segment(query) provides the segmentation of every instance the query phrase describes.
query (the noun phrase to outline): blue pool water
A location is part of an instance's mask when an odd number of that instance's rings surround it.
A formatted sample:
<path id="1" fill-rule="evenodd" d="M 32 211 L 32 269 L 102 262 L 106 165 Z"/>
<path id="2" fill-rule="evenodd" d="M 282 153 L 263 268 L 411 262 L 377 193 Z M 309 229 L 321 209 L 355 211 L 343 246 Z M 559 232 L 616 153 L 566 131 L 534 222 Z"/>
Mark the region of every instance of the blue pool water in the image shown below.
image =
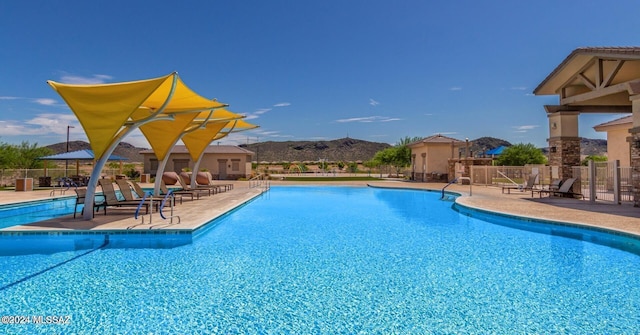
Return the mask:
<path id="1" fill-rule="evenodd" d="M 65 198 L 53 198 L 14 204 L 0 205 L 0 228 L 4 228 L 22 224 L 42 221 L 66 215 L 73 214 L 76 198 L 74 197 L 69 197 Z M 82 207 L 77 208 L 79 212 Z"/>
<path id="2" fill-rule="evenodd" d="M 64 325 L 0 325 L 0 333 L 153 334 L 353 334 L 496 333 L 623 334 L 640 330 L 640 257 L 634 252 L 638 240 L 626 239 L 619 245 L 627 250 L 607 247 L 609 239 L 596 237 L 602 233 L 554 227 L 555 235 L 528 231 L 545 231 L 538 224 L 517 222 L 511 218 L 483 216 L 492 223 L 452 210 L 452 202 L 438 200 L 440 194 L 435 192 L 339 187 L 274 187 L 268 193 L 211 225 L 189 244 L 159 249 L 102 247 L 43 254 L 1 255 L 0 261 L 0 316 L 69 316 Z"/>

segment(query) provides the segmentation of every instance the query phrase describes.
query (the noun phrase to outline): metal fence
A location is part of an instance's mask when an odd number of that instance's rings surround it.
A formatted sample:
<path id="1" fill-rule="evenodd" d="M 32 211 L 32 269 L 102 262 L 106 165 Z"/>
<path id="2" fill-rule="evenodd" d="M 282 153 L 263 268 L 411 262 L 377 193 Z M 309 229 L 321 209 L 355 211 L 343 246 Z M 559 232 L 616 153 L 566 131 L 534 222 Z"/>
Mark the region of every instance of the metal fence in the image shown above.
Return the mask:
<path id="1" fill-rule="evenodd" d="M 537 174 L 536 184 L 543 185 L 548 185 L 551 181 L 551 167 L 543 165 L 528 165 L 524 166 L 471 166 L 471 179 L 474 185 L 495 186 L 499 186 L 512 185 L 516 184 L 521 185 L 533 174 Z"/>
<path id="2" fill-rule="evenodd" d="M 75 176 L 76 172 L 75 168 L 67 170 L 65 175 L 65 169 L 47 169 L 46 177 L 44 169 L 0 169 L 0 187 L 15 187 L 16 179 L 29 178 L 33 178 L 34 186 L 47 186 L 45 185 L 40 185 L 44 182 L 48 181 L 52 184 L 56 184 L 56 181 L 66 176 Z M 120 169 L 103 169 L 101 175 L 107 177 L 114 177 L 120 173 Z M 81 176 L 89 176 L 91 173 L 91 169 L 85 170 L 80 170 Z"/>
<path id="3" fill-rule="evenodd" d="M 594 173 L 590 174 L 588 166 L 581 166 L 573 167 L 572 172 L 572 176 L 578 180 L 579 190 L 573 190 L 580 192 L 585 199 L 616 202 L 616 193 L 620 202 L 628 202 L 633 201 L 631 176 L 632 172 L 632 167 L 616 167 L 616 162 L 593 162 Z M 616 179 L 616 168 L 618 177 Z M 619 178 L 619 185 L 615 185 L 618 183 Z"/>

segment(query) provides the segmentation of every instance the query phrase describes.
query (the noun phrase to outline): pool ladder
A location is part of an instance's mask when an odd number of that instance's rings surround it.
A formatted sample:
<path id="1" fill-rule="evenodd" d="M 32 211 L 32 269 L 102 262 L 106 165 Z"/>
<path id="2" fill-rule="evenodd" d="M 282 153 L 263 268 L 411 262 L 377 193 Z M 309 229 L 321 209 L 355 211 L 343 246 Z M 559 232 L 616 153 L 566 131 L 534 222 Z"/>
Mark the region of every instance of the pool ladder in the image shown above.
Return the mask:
<path id="1" fill-rule="evenodd" d="M 449 198 L 445 199 L 445 189 L 452 184 L 457 182 L 458 178 L 454 178 L 454 179 L 445 185 L 442 189 L 441 201 L 442 200 L 449 200 Z"/>
<path id="2" fill-rule="evenodd" d="M 177 218 L 178 221 L 177 224 L 181 223 L 180 216 L 174 214 L 173 212 L 175 204 L 175 199 L 173 194 L 173 190 L 169 190 L 169 191 L 164 197 L 158 209 L 160 215 L 163 220 L 169 219 L 171 224 L 173 224 L 173 219 Z M 148 195 L 149 194 L 145 193 L 140 202 L 136 210 L 134 218 L 137 220 L 140 210 L 145 202 Z M 171 210 L 169 216 L 165 216 L 163 212 L 165 205 L 168 200 L 171 202 Z M 153 204 L 153 197 L 150 197 L 149 202 L 149 206 L 151 209 L 149 214 L 149 223 L 147 224 L 152 224 Z M 145 224 L 144 215 L 141 215 L 142 219 L 142 224 Z"/>

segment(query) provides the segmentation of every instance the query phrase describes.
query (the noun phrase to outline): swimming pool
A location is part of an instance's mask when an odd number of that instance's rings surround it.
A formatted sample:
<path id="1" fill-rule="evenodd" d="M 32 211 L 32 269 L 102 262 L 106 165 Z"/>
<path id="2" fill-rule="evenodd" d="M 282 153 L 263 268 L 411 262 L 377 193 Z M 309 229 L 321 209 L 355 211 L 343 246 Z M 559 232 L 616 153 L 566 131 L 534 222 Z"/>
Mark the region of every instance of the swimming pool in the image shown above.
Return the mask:
<path id="1" fill-rule="evenodd" d="M 0 205 L 0 228 L 4 228 L 22 224 L 42 221 L 66 215 L 73 214 L 76 200 L 75 196 L 71 197 L 61 197 L 30 201 L 12 204 L 8 204 Z M 82 207 L 77 208 L 79 212 Z"/>
<path id="2" fill-rule="evenodd" d="M 433 192 L 352 187 L 272 187 L 271 191 L 208 226 L 191 244 L 163 249 L 96 248 L 45 254 L 0 256 L 0 316 L 70 316 L 64 325 L 0 325 L 0 333 L 151 333 L 155 334 L 174 333 L 311 333 L 315 334 L 392 333 L 631 333 L 640 328 L 640 257 L 632 252 L 584 241 L 586 236 L 600 232 L 583 231 L 560 234 L 535 233 L 521 228 L 538 224 L 521 222 L 517 230 L 503 223 L 514 219 L 500 217 L 497 225 L 451 209 L 452 202 L 438 200 L 440 193 Z"/>

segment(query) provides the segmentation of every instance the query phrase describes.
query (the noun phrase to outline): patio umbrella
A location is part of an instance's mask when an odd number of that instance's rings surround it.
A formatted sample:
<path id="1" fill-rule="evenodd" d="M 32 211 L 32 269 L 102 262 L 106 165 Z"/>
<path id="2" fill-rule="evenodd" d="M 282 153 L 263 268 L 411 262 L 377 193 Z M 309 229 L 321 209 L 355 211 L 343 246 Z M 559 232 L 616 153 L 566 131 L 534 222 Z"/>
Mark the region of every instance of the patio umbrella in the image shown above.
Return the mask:
<path id="1" fill-rule="evenodd" d="M 79 160 L 89 160 L 93 161 L 95 158 L 93 151 L 88 149 L 83 149 L 85 150 L 80 150 L 62 153 L 40 157 L 38 159 L 45 161 L 45 176 L 47 176 L 46 167 L 46 161 L 49 160 L 66 160 L 64 161 L 75 160 L 76 162 L 76 175 L 79 175 Z M 116 161 L 120 161 L 129 160 L 125 157 L 115 155 L 110 155 L 108 160 Z"/>

